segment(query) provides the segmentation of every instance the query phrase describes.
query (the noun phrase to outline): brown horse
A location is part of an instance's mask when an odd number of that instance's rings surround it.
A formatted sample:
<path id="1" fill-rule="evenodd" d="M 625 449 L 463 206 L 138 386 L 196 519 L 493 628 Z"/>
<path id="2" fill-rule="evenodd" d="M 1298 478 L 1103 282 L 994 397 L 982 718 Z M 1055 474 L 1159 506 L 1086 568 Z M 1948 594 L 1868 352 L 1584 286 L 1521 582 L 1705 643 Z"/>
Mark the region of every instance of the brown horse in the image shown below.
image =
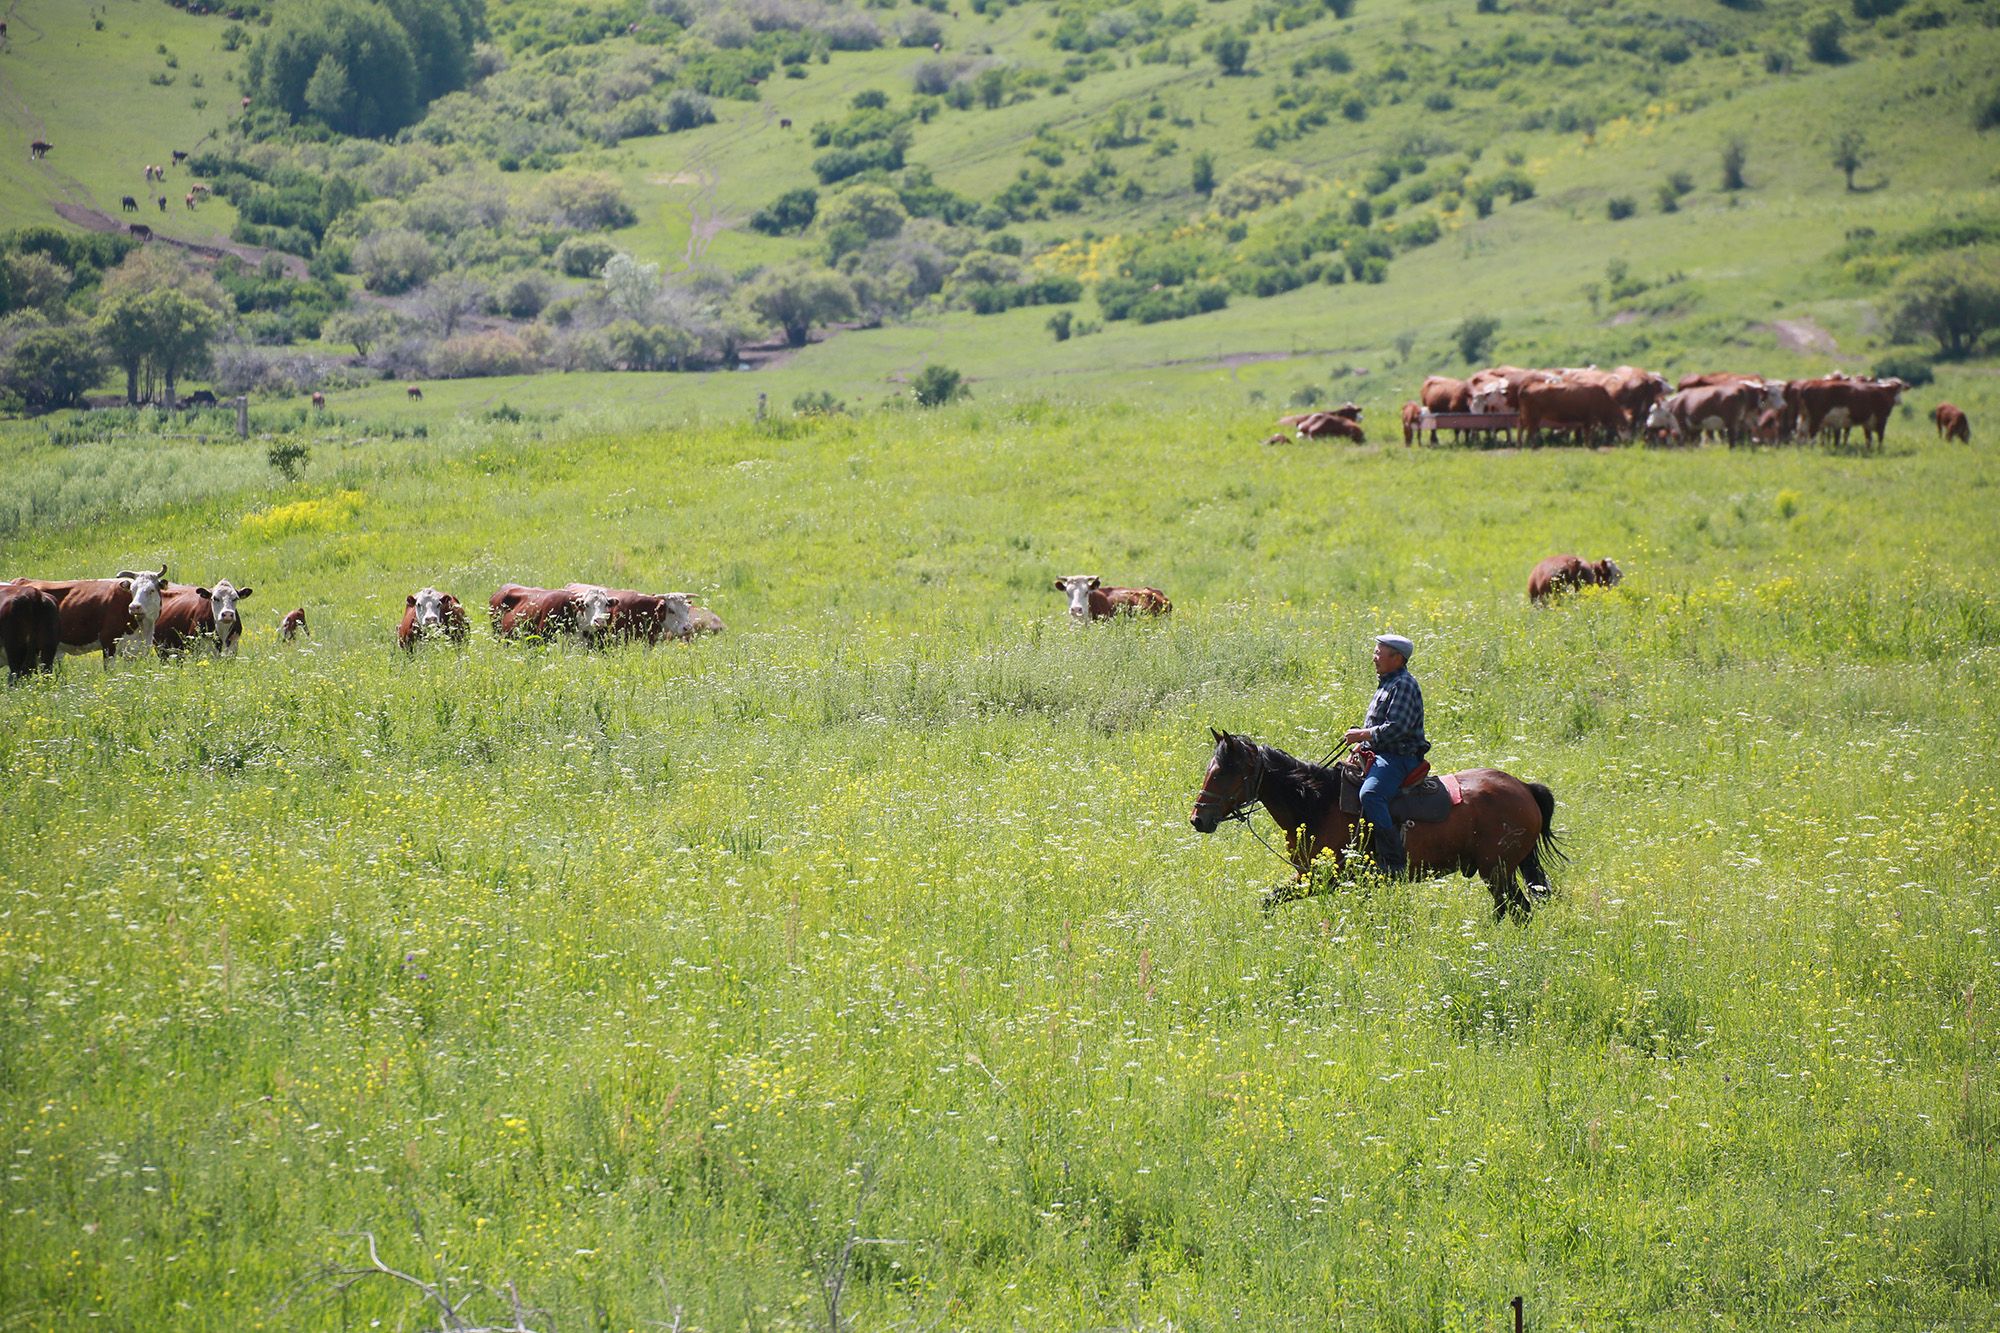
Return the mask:
<path id="1" fill-rule="evenodd" d="M 1469 769 L 1454 775 L 1464 797 L 1444 821 L 1405 825 L 1410 874 L 1425 878 L 1456 872 L 1483 877 L 1492 895 L 1496 922 L 1512 911 L 1525 918 L 1552 893 L 1538 854 L 1539 847 L 1560 858 L 1552 825 L 1555 800 L 1549 788 L 1491 769 Z M 1198 832 L 1209 833 L 1227 819 L 1245 819 L 1259 802 L 1284 832 L 1297 878 L 1266 895 L 1265 908 L 1313 893 L 1308 875 L 1317 854 L 1331 849 L 1337 869 L 1343 866 L 1361 820 L 1340 810 L 1337 769 L 1302 761 L 1250 737 L 1212 730 L 1216 747 L 1189 820 Z M 1516 874 L 1527 880 L 1524 893 Z"/>

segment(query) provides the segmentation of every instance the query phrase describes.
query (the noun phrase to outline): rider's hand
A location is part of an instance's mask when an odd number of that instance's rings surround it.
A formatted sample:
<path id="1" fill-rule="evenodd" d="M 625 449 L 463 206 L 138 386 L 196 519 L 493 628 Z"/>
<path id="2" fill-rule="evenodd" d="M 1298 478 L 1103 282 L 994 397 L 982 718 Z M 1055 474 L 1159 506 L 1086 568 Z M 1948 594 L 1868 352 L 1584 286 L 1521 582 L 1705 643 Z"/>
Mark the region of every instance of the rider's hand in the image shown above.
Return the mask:
<path id="1" fill-rule="evenodd" d="M 1350 744 L 1363 744 L 1368 742 L 1372 739 L 1371 732 L 1365 727 L 1350 728 L 1344 735 L 1344 740 Z"/>

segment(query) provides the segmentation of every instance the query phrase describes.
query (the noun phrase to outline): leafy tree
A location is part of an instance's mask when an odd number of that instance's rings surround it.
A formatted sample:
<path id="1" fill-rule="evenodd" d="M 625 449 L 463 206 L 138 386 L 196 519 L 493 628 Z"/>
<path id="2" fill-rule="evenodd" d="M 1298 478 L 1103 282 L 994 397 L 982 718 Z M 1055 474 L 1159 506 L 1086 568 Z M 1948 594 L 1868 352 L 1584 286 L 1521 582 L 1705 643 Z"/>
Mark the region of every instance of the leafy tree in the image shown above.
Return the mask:
<path id="1" fill-rule="evenodd" d="M 597 278 L 617 251 L 609 241 L 599 236 L 574 236 L 564 240 L 556 250 L 553 259 L 559 271 L 568 276 L 582 278 Z"/>
<path id="2" fill-rule="evenodd" d="M 418 233 L 405 229 L 393 229 L 372 234 L 355 249 L 354 264 L 368 290 L 393 296 L 409 290 L 428 280 L 438 267 L 438 256 L 428 240 Z"/>
<path id="3" fill-rule="evenodd" d="M 1499 328 L 1499 321 L 1491 316 L 1481 315 L 1467 315 L 1455 330 L 1453 336 L 1464 360 L 1469 364 L 1475 364 L 1485 359 L 1490 350 L 1492 342 Z"/>
<path id="4" fill-rule="evenodd" d="M 812 327 L 851 316 L 856 308 L 853 286 L 839 274 L 799 263 L 765 271 L 749 287 L 746 299 L 750 309 L 761 317 L 783 328 L 789 346 L 798 347 L 806 345 Z"/>
<path id="5" fill-rule="evenodd" d="M 1280 203 L 1306 191 L 1319 182 L 1291 163 L 1272 160 L 1252 164 L 1234 173 L 1218 187 L 1213 197 L 1217 211 L 1228 217 L 1249 213 Z"/>
<path id="6" fill-rule="evenodd" d="M 830 231 L 850 226 L 871 241 L 897 236 L 909 219 L 896 191 L 882 185 L 864 183 L 848 189 L 839 195 L 820 213 L 819 222 Z"/>
<path id="7" fill-rule="evenodd" d="M 0 313 L 23 309 L 42 309 L 54 307 L 68 294 L 73 276 L 69 270 L 50 256 L 39 252 L 29 251 L 0 256 Z"/>
<path id="8" fill-rule="evenodd" d="M 1867 156 L 1866 137 L 1859 128 L 1849 127 L 1839 132 L 1834 141 L 1832 151 L 1832 165 L 1843 172 L 1847 191 L 1854 191 L 1854 175 L 1865 163 Z"/>
<path id="9" fill-rule="evenodd" d="M 93 331 L 87 325 L 73 324 L 35 329 L 15 342 L 4 364 L 0 364 L 0 390 L 18 398 L 31 410 L 51 410 L 80 405 L 85 395 L 102 373 L 105 355 Z"/>
<path id="10" fill-rule="evenodd" d="M 409 37 L 415 69 L 417 97 L 422 104 L 466 85 L 472 72 L 474 43 L 485 32 L 484 0 L 380 0 Z"/>
<path id="11" fill-rule="evenodd" d="M 388 312 L 376 307 L 361 307 L 334 315 L 323 328 L 323 334 L 329 342 L 352 344 L 358 356 L 366 357 L 373 344 L 395 332 L 395 320 Z"/>
<path id="12" fill-rule="evenodd" d="M 616 179 L 606 173 L 581 170 L 564 170 L 548 175 L 534 190 L 534 200 L 537 207 L 557 225 L 581 231 L 601 231 L 633 225 L 637 220 L 637 214 L 626 200 Z"/>
<path id="13" fill-rule="evenodd" d="M 167 405 L 173 405 L 177 382 L 183 374 L 201 372 L 211 363 L 213 339 L 221 321 L 215 309 L 182 291 L 165 287 L 143 292 L 128 291 L 112 296 L 102 307 L 95 323 L 103 344 L 127 375 L 128 402 L 137 402 L 139 373 L 143 364 L 163 378 Z"/>
<path id="14" fill-rule="evenodd" d="M 1808 27 L 1805 34 L 1808 54 L 1813 61 L 1825 64 L 1844 64 L 1849 58 L 1841 43 L 1846 31 L 1845 22 L 1837 12 L 1829 10 L 1820 14 Z"/>
<path id="15" fill-rule="evenodd" d="M 1192 162 L 1191 185 L 1200 196 L 1207 197 L 1212 194 L 1216 186 L 1213 155 L 1205 150 L 1196 154 Z"/>
<path id="16" fill-rule="evenodd" d="M 1050 331 L 1055 341 L 1059 342 L 1066 341 L 1072 336 L 1073 326 L 1073 312 L 1066 308 L 1053 313 L 1046 322 L 1046 326 Z"/>
<path id="17" fill-rule="evenodd" d="M 1970 249 L 1936 257 L 1911 273 L 1897 289 L 1890 324 L 1898 341 L 1912 341 L 1921 336 L 1935 339 L 1945 360 L 1971 356 L 1987 334 L 2000 327 L 2000 269 L 1992 261 L 1991 252 Z"/>
<path id="18" fill-rule="evenodd" d="M 273 105 L 294 120 L 317 118 L 339 132 L 381 138 L 417 120 L 420 108 L 417 65 L 410 37 L 388 8 L 376 0 L 311 0 L 279 8 L 269 29 L 253 48 L 246 65 L 247 84 L 253 99 Z"/>
<path id="19" fill-rule="evenodd" d="M 1748 187 L 1743 173 L 1747 158 L 1747 145 L 1745 140 L 1739 137 L 1733 137 L 1724 144 L 1721 156 L 1722 176 L 1722 188 L 1726 191 L 1739 191 Z"/>
<path id="20" fill-rule="evenodd" d="M 1204 42 L 1204 47 L 1214 58 L 1225 76 L 1241 75 L 1251 52 L 1248 39 L 1236 33 L 1224 31 L 1211 34 Z"/>
<path id="21" fill-rule="evenodd" d="M 413 297 L 414 307 L 431 325 L 440 338 L 450 339 L 464 319 L 484 307 L 489 297 L 487 285 L 473 274 L 460 270 L 452 270 L 439 275 L 423 286 Z"/>
<path id="22" fill-rule="evenodd" d="M 748 223 L 753 229 L 768 235 L 777 235 L 802 231 L 813 222 L 817 213 L 818 193 L 810 187 L 798 187 L 783 193 L 769 205 L 753 214 Z"/>
<path id="23" fill-rule="evenodd" d="M 1006 91 L 1006 76 L 1002 69 L 995 67 L 984 71 L 974 80 L 974 92 L 984 107 L 989 110 L 998 109 L 1004 100 Z"/>
<path id="24" fill-rule="evenodd" d="M 933 363 L 926 366 L 912 383 L 911 392 L 918 404 L 927 408 L 942 406 L 971 395 L 969 389 L 964 383 L 960 372 L 938 363 Z"/>
<path id="25" fill-rule="evenodd" d="M 617 311 L 630 320 L 643 320 L 652 312 L 661 295 L 660 266 L 656 264 L 643 264 L 628 254 L 615 254 L 604 266 L 602 276 L 606 300 Z"/>

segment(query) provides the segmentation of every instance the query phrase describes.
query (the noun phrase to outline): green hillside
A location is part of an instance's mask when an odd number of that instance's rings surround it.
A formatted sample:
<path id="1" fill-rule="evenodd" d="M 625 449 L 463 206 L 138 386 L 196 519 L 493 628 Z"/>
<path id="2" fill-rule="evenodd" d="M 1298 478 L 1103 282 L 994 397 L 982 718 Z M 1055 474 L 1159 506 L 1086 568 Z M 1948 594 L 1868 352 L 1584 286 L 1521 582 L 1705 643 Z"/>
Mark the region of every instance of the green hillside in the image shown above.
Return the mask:
<path id="1" fill-rule="evenodd" d="M 699 315 L 667 299 L 636 319 L 691 342 L 695 364 L 727 365 L 735 341 L 776 334 L 750 300 L 763 267 L 845 259 L 862 304 L 812 347 L 771 356 L 791 373 L 761 389 L 788 403 L 797 383 L 857 404 L 875 402 L 934 360 L 1001 390 L 1209 396 L 1217 380 L 1277 402 L 1352 370 L 1393 377 L 1392 404 L 1430 370 L 1463 367 L 1449 334 L 1469 311 L 1499 319 L 1494 356 L 1527 363 L 1640 362 L 1671 371 L 1747 363 L 1776 372 L 1870 367 L 1891 341 L 1882 315 L 1892 282 L 1911 259 L 1897 239 L 1947 221 L 1969 222 L 1991 249 L 2000 142 L 1989 128 L 2000 37 L 1987 6 L 1932 0 L 1866 20 L 1842 10 L 1837 59 L 1813 59 L 1809 32 L 1831 12 L 1803 4 L 1558 7 L 1428 3 L 1289 7 L 1246 0 L 1163 6 L 1023 3 L 959 9 L 768 6 L 874 25 L 877 49 L 831 49 L 810 30 L 752 32 L 726 7 L 610 5 L 565 30 L 562 6 L 490 4 L 485 82 L 442 99 L 395 144 L 284 142 L 285 120 L 261 105 L 228 129 L 260 26 L 180 13 L 154 0 L 118 0 L 97 10 L 17 3 L 0 107 L 19 131 L 59 142 L 48 160 L 0 166 L 0 224 L 46 222 L 59 201 L 115 212 L 142 164 L 202 144 L 196 165 L 301 163 L 314 192 L 328 174 L 351 179 L 356 200 L 318 244 L 341 269 L 383 228 L 427 237 L 440 270 L 477 274 L 492 294 L 531 278 L 547 304 L 538 320 L 489 309 L 487 346 L 394 362 L 399 377 L 644 361 L 632 343 L 580 335 L 611 320 L 598 282 L 561 275 L 555 246 L 576 229 L 544 223 L 552 177 L 607 173 L 633 220 L 605 235 L 672 285 L 703 273 Z M 1081 299 L 1059 302 L 1083 335 L 1057 343 L 1042 305 L 980 316 L 978 287 L 1077 278 Z M 1157 323 L 1105 317 L 1120 266 L 1161 302 L 1208 286 L 1227 307 Z M 163 233 L 286 243 L 298 232 L 240 222 L 228 201 L 182 210 L 178 172 Z M 897 196 L 901 230 L 857 251 L 827 220 L 867 191 Z M 902 164 L 823 184 L 814 168 L 851 136 L 863 154 L 894 139 Z M 760 210 L 799 188 L 818 191 L 819 221 L 767 236 L 750 225 Z M 714 123 L 593 144 L 657 119 L 672 96 L 701 100 Z M 1235 176 L 1274 163 L 1288 168 L 1291 201 L 1252 208 Z M 753 391 L 673 378 L 636 394 L 746 406 Z M 1241 74 L 1226 75 L 1209 47 L 1230 36 L 1245 42 Z M 1862 135 L 1853 189 L 1833 160 L 1836 140 Z M 363 300 L 433 334 L 410 298 Z M 1722 152 L 1741 141 L 1743 189 L 1723 189 Z M 897 33 L 934 30 L 942 48 L 896 46 Z M 1215 193 L 1193 189 L 1196 156 L 1212 161 Z M 331 364 L 353 348 L 306 341 Z"/>

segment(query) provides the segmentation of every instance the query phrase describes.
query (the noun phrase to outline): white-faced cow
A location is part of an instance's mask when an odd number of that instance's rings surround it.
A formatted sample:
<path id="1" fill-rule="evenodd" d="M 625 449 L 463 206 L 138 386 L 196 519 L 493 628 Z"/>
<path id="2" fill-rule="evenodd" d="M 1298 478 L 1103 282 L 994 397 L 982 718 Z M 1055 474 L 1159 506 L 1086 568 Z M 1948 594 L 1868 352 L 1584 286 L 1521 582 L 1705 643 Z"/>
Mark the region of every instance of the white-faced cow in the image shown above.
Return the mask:
<path id="1" fill-rule="evenodd" d="M 399 645 L 407 651 L 414 652 L 419 642 L 426 639 L 440 638 L 462 647 L 469 637 L 469 617 L 459 599 L 451 594 L 427 586 L 406 597 L 406 608 L 397 631 Z"/>
<path id="2" fill-rule="evenodd" d="M 606 589 L 611 607 L 607 633 L 615 638 L 638 641 L 653 645 L 666 639 L 685 640 L 690 637 L 690 603 L 687 593 L 649 594 L 627 589 Z M 585 591 L 590 585 L 570 585 L 570 590 Z"/>
<path id="3" fill-rule="evenodd" d="M 1107 619 L 1120 614 L 1162 616 L 1171 613 L 1171 602 L 1161 590 L 1148 587 L 1106 587 L 1097 575 L 1074 575 L 1055 578 L 1053 588 L 1068 597 L 1070 617 L 1076 621 Z"/>
<path id="4" fill-rule="evenodd" d="M 142 653 L 150 650 L 160 613 L 166 566 L 157 571 L 121 571 L 115 578 L 79 580 L 16 580 L 11 586 L 30 586 L 45 592 L 58 606 L 61 651 L 75 655 L 101 649 L 107 668 L 123 642 L 134 646 Z"/>
<path id="5" fill-rule="evenodd" d="M 599 643 L 610 626 L 610 598 L 607 589 L 597 585 L 574 584 L 558 589 L 535 588 L 509 583 L 497 590 L 488 604 L 496 635 L 505 639 L 529 635 L 546 639 L 569 634 L 591 644 Z"/>
<path id="6" fill-rule="evenodd" d="M 161 614 L 155 628 L 154 647 L 161 657 L 183 654 L 198 640 L 208 640 L 217 656 L 234 656 L 240 644 L 242 626 L 238 603 L 250 597 L 254 590 L 248 586 L 239 589 L 227 580 L 219 580 L 213 588 L 171 585 L 163 590 Z"/>

